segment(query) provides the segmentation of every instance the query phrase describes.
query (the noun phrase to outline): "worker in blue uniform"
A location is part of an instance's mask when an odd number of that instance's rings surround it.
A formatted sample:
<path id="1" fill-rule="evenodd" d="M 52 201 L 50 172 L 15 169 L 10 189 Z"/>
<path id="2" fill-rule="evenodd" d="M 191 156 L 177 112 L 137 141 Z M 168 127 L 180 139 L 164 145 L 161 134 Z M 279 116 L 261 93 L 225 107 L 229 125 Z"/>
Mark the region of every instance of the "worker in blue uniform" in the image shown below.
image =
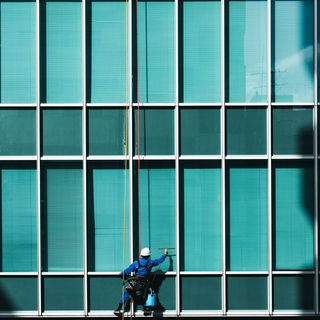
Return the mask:
<path id="1" fill-rule="evenodd" d="M 113 313 L 117 315 L 121 313 L 122 306 L 125 305 L 126 301 L 134 294 L 142 294 L 146 291 L 148 283 L 148 277 L 151 271 L 152 267 L 156 266 L 162 263 L 166 258 L 168 254 L 168 250 L 166 248 L 164 251 L 164 255 L 158 259 L 154 260 L 149 260 L 151 253 L 149 248 L 143 248 L 141 251 L 141 258 L 135 261 L 126 269 L 122 272 L 119 273 L 120 276 L 129 275 L 134 271 L 134 276 L 129 282 L 129 286 L 125 289 L 124 295 L 121 299 L 118 308 Z M 143 307 L 142 311 L 144 312 L 146 311 Z"/>

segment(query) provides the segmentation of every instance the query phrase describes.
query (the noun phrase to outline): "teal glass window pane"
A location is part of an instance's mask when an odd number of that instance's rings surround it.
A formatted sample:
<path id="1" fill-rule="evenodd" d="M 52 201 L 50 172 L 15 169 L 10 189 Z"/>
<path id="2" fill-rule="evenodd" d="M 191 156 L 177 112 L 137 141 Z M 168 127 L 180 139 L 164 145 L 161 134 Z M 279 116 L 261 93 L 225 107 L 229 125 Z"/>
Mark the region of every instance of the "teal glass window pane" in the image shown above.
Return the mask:
<path id="1" fill-rule="evenodd" d="M 183 12 L 179 12 L 179 47 L 183 53 L 179 77 L 179 100 L 182 102 L 200 103 L 221 102 L 221 1 L 189 1 L 183 0 L 182 7 Z"/>
<path id="2" fill-rule="evenodd" d="M 88 281 L 89 285 L 89 311 L 91 312 L 109 310 L 114 310 L 118 305 L 122 295 L 122 281 L 119 276 L 90 276 Z M 125 311 L 130 311 L 130 303 L 128 302 L 125 307 Z"/>
<path id="3" fill-rule="evenodd" d="M 83 289 L 83 278 L 79 276 L 65 277 L 44 276 L 43 279 L 43 303 L 44 311 L 79 311 L 84 309 L 83 300 L 84 302 Z"/>
<path id="4" fill-rule="evenodd" d="M 43 167 L 41 178 L 42 188 L 41 192 L 42 210 L 42 271 L 83 271 L 83 173 L 80 164 L 62 164 L 53 164 Z"/>
<path id="5" fill-rule="evenodd" d="M 274 198 L 275 240 L 275 249 L 274 266 L 275 270 L 309 270 L 314 268 L 314 244 L 313 233 L 314 225 L 313 221 L 314 217 L 314 208 L 313 199 L 314 187 L 313 162 L 298 162 L 288 163 L 276 162 L 274 165 L 274 177 L 275 185 Z"/>
<path id="6" fill-rule="evenodd" d="M 126 115 L 126 109 L 115 109 L 111 108 L 105 109 L 90 109 L 88 111 L 88 151 L 89 155 L 125 155 L 126 151 L 126 142 L 128 145 L 128 138 L 126 139 L 126 131 L 129 130 L 129 127 L 126 128 L 126 122 L 129 122 L 129 119 Z"/>
<path id="7" fill-rule="evenodd" d="M 222 294 L 221 277 L 203 276 L 181 276 L 181 311 L 206 310 L 222 310 L 222 299 L 221 301 Z"/>
<path id="8" fill-rule="evenodd" d="M 314 63 L 313 42 L 314 35 L 313 28 L 313 0 L 272 0 L 271 21 L 272 27 L 271 62 L 271 78 L 272 102 L 314 102 L 314 76 L 313 67 Z"/>
<path id="9" fill-rule="evenodd" d="M 38 284 L 37 277 L 18 277 L 6 276 L 0 278 L 0 312 L 32 311 L 37 311 L 38 307 Z"/>
<path id="10" fill-rule="evenodd" d="M 222 236 L 221 187 L 221 173 L 220 162 L 216 167 L 206 161 L 203 162 L 198 161 L 194 162 L 181 162 L 180 178 L 181 180 L 180 187 L 180 205 L 183 209 L 181 210 L 180 221 L 183 226 L 181 233 L 184 245 L 180 247 L 181 263 L 181 270 L 188 271 L 222 271 Z"/>
<path id="11" fill-rule="evenodd" d="M 184 109 L 180 109 L 180 143 L 181 155 L 218 155 L 221 153 L 220 142 L 221 139 L 220 134 L 220 109 L 199 108 L 193 109 L 186 108 Z"/>
<path id="12" fill-rule="evenodd" d="M 273 277 L 273 299 L 274 311 L 288 311 L 292 310 L 299 311 L 314 311 L 315 305 L 315 292 L 314 275 L 296 275 L 292 276 L 282 275 L 283 276 L 277 275 Z"/>
<path id="13" fill-rule="evenodd" d="M 45 0 L 41 2 L 40 11 L 40 44 L 41 48 L 40 61 L 41 67 L 40 72 L 41 98 L 41 102 L 48 103 L 82 103 L 82 4 L 80 0 L 58 1 Z"/>
<path id="14" fill-rule="evenodd" d="M 1 213 L 2 221 L 1 225 L 2 229 L 1 248 L 1 271 L 6 272 L 28 272 L 37 271 L 37 178 L 35 165 L 15 164 L 15 166 L 6 167 L 1 169 Z"/>
<path id="15" fill-rule="evenodd" d="M 253 162 L 228 163 L 226 182 L 227 184 L 226 202 L 227 224 L 227 235 L 229 239 L 227 241 L 228 254 L 227 265 L 227 270 L 232 271 L 268 271 L 268 174 L 265 162 Z"/>
<path id="16" fill-rule="evenodd" d="M 126 1 L 96 1 L 92 0 L 88 2 L 86 13 L 87 27 L 87 35 L 86 39 L 87 47 L 86 57 L 87 65 L 87 101 L 93 103 L 101 103 L 105 102 L 112 103 L 122 103 L 126 102 L 126 81 L 127 77 L 126 72 L 127 68 L 126 59 L 127 56 L 126 51 L 127 47 L 126 42 Z"/>
<path id="17" fill-rule="evenodd" d="M 267 6 L 267 0 L 231 1 L 227 2 L 226 10 L 227 12 L 226 37 L 226 102 L 267 102 Z"/>
<path id="18" fill-rule="evenodd" d="M 135 155 L 156 155 L 174 155 L 174 109 L 140 109 L 139 112 L 136 108 L 135 113 Z M 140 146 L 138 146 L 138 133 L 140 138 Z M 139 124 L 138 121 L 138 113 L 139 115 Z"/>
<path id="19" fill-rule="evenodd" d="M 62 108 L 56 109 L 46 108 L 42 110 L 41 127 L 42 137 L 42 155 L 47 156 L 51 155 L 55 156 L 62 155 L 70 156 L 75 155 L 82 155 L 82 109 L 68 109 Z"/>
<path id="20" fill-rule="evenodd" d="M 99 163 L 90 164 L 88 171 L 88 265 L 89 271 L 118 271 L 123 269 L 123 245 L 125 239 L 125 252 L 129 253 L 129 222 L 130 218 L 129 211 L 129 171 L 125 177 L 124 161 L 113 163 Z M 125 265 L 129 264 L 129 255 L 126 254 Z M 126 203 L 126 210 L 124 213 L 124 206 Z"/>
<path id="21" fill-rule="evenodd" d="M 227 155 L 267 155 L 267 128 L 266 109 L 262 108 L 261 109 L 255 108 L 238 108 L 227 108 L 226 113 L 226 147 Z"/>
<path id="22" fill-rule="evenodd" d="M 273 155 L 313 155 L 313 109 L 303 108 L 294 108 L 273 108 L 272 113 L 272 141 L 273 145 L 272 149 Z"/>
<path id="23" fill-rule="evenodd" d="M 268 278 L 265 276 L 229 276 L 227 279 L 227 311 L 236 311 L 251 310 L 249 311 L 268 310 Z"/>
<path id="24" fill-rule="evenodd" d="M 0 1 L 1 47 L 1 67 L 0 75 L 1 79 L 0 98 L 1 103 L 36 103 L 36 1 Z"/>
<path id="25" fill-rule="evenodd" d="M 175 277 L 158 274 L 156 274 L 154 280 L 152 287 L 156 295 L 157 303 L 153 309 L 155 317 L 160 317 L 167 311 L 171 311 L 171 313 L 176 310 L 176 281 Z M 136 310 L 142 310 L 142 300 L 140 299 L 141 304 L 135 304 Z"/>
<path id="26" fill-rule="evenodd" d="M 17 108 L 4 109 L 0 108 L 0 156 L 29 156 L 36 155 L 36 109 L 15 109 Z"/>
<path id="27" fill-rule="evenodd" d="M 158 250 L 158 248 L 176 248 L 175 201 L 175 174 L 174 163 L 165 161 L 160 162 L 156 161 L 141 161 L 140 170 L 140 223 L 139 220 L 138 195 L 134 195 L 135 203 L 135 222 L 137 226 L 136 232 L 136 239 L 139 239 L 139 226 L 140 228 L 141 248 L 147 247 L 150 248 L 152 254 L 151 259 L 159 259 L 163 254 L 163 250 Z M 176 262 L 176 250 L 169 250 L 169 255 L 163 263 L 152 270 L 154 271 L 158 270 L 163 271 L 175 271 Z M 135 183 L 138 183 L 137 174 L 135 177 Z M 134 167 L 137 168 L 137 162 Z"/>
<path id="28" fill-rule="evenodd" d="M 133 91 L 134 92 L 133 101 L 143 103 L 175 103 L 175 51 L 174 2 L 170 0 L 166 1 L 143 0 L 138 2 L 138 51 L 136 47 L 137 38 L 136 21 L 134 21 L 134 28 L 133 33 L 134 37 L 133 50 L 134 63 L 138 60 L 138 73 L 137 70 L 137 65 L 133 65 L 133 72 L 134 76 Z M 134 11 L 133 16 L 136 20 L 136 5 L 132 6 Z"/>

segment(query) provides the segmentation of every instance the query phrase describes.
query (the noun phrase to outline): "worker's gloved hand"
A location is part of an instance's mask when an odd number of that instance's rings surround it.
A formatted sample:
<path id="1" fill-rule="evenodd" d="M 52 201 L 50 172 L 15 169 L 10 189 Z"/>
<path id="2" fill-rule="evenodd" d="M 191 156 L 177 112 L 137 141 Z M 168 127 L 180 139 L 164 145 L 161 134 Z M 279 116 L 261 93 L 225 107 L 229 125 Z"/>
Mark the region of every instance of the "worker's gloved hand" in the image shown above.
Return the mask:
<path id="1" fill-rule="evenodd" d="M 166 248 L 164 251 L 165 256 L 166 255 L 168 255 L 168 250 Z"/>
<path id="2" fill-rule="evenodd" d="M 122 277 L 122 272 L 121 273 L 120 271 L 119 276 Z"/>

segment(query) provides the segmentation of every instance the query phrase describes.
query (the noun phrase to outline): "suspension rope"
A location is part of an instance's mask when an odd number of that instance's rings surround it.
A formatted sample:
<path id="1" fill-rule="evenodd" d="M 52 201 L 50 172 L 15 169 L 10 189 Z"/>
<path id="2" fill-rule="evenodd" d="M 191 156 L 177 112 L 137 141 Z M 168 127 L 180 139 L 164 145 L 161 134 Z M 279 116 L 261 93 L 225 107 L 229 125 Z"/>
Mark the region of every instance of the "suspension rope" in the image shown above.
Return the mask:
<path id="1" fill-rule="evenodd" d="M 126 206 L 127 184 L 127 165 L 128 143 L 127 139 L 128 135 L 128 90 L 129 92 L 128 83 L 129 78 L 128 75 L 128 42 L 128 0 L 126 0 L 126 113 L 125 146 L 125 173 L 124 194 L 124 226 L 123 231 L 124 229 L 123 236 L 123 266 L 122 270 L 124 271 L 125 269 L 125 246 L 126 236 L 125 238 L 126 230 Z M 121 272 L 123 273 L 122 290 L 122 300 L 124 303 L 124 272 Z M 123 302 L 122 309 L 122 319 L 124 319 L 124 304 Z"/>
<path id="2" fill-rule="evenodd" d="M 139 97 L 139 56 L 138 29 L 138 0 L 136 0 L 136 37 L 137 57 L 137 118 L 138 118 L 137 122 L 137 126 L 138 154 L 138 203 L 139 223 L 139 253 L 141 250 L 141 231 L 140 233 L 141 227 L 141 212 L 140 191 L 140 118 Z"/>

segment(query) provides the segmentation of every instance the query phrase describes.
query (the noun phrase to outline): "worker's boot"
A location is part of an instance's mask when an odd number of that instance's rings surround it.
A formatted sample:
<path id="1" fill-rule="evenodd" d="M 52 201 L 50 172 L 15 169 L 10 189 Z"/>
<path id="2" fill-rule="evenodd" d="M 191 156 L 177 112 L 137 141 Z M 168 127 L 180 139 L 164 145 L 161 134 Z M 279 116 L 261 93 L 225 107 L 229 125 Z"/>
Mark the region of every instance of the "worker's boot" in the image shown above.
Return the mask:
<path id="1" fill-rule="evenodd" d="M 116 316 L 117 315 L 121 314 L 122 304 L 123 303 L 119 303 L 119 305 L 117 309 L 113 312 Z"/>

